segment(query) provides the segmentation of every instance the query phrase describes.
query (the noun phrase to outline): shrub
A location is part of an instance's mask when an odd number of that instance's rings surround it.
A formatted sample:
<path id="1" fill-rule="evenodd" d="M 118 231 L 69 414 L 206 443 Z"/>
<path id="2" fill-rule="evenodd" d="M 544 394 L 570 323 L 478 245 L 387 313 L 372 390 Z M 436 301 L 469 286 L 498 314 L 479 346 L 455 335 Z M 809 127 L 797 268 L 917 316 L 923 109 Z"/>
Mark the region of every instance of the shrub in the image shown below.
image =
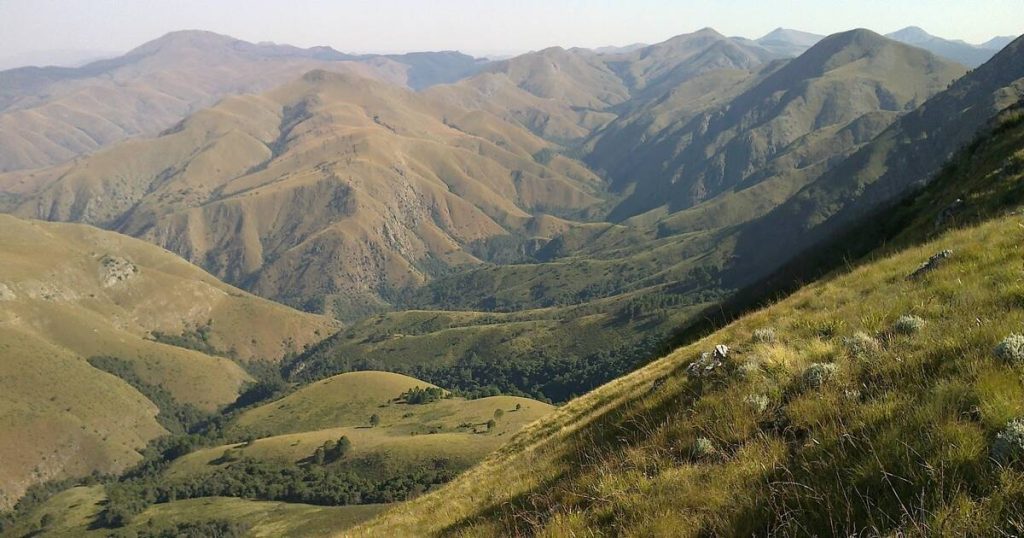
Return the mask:
<path id="1" fill-rule="evenodd" d="M 692 455 L 694 459 L 700 460 L 709 459 L 717 454 L 717 450 L 713 442 L 709 439 L 705 437 L 698 437 L 695 442 L 692 448 Z"/>
<path id="2" fill-rule="evenodd" d="M 832 381 L 838 376 L 838 365 L 831 363 L 813 363 L 804 372 L 802 377 L 804 385 L 811 388 L 819 388 Z"/>
<path id="3" fill-rule="evenodd" d="M 755 330 L 752 335 L 752 340 L 756 343 L 762 343 L 769 344 L 777 342 L 777 336 L 775 330 L 769 327 L 761 328 Z"/>
<path id="4" fill-rule="evenodd" d="M 924 319 L 914 315 L 903 315 L 896 320 L 892 327 L 892 332 L 896 334 L 906 335 L 910 335 L 920 331 L 925 324 Z"/>
<path id="5" fill-rule="evenodd" d="M 1021 462 L 1024 458 L 1024 419 L 1018 418 L 1008 423 L 1004 430 L 997 434 L 996 438 L 991 450 L 993 458 L 1000 463 L 1006 464 L 1014 462 Z"/>
<path id="6" fill-rule="evenodd" d="M 754 377 L 760 373 L 761 369 L 761 359 L 752 356 L 751 358 L 741 364 L 737 370 L 741 377 L 748 378 Z"/>
<path id="7" fill-rule="evenodd" d="M 864 332 L 857 332 L 851 336 L 843 339 L 843 344 L 851 356 L 860 359 L 867 359 L 879 351 L 881 346 L 877 340 Z"/>
<path id="8" fill-rule="evenodd" d="M 1024 335 L 1016 334 L 1012 334 L 1007 337 L 995 347 L 994 352 L 997 358 L 1007 363 L 1016 365 L 1024 363 Z"/>
<path id="9" fill-rule="evenodd" d="M 751 394 L 744 397 L 744 402 L 751 406 L 757 413 L 764 413 L 768 408 L 770 404 L 770 399 L 767 395 L 761 394 Z"/>

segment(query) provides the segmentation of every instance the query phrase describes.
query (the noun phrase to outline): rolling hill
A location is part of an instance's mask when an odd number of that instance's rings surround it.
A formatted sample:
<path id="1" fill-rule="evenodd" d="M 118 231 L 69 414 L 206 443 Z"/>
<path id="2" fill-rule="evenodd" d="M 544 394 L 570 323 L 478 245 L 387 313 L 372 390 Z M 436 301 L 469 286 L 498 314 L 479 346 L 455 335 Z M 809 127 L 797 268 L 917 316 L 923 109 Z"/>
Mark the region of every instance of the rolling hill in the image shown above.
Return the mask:
<path id="1" fill-rule="evenodd" d="M 893 228 L 875 239 L 878 251 L 764 309 L 749 314 L 639 370 L 571 402 L 521 434 L 489 460 L 438 491 L 388 511 L 346 535 L 623 535 L 668 536 L 799 534 L 989 535 L 1020 532 L 1022 450 L 1019 439 L 1024 389 L 1016 372 L 1024 355 L 1016 342 L 1024 319 L 1020 273 L 1024 171 L 1019 165 L 1024 148 L 1024 117 L 1019 106 L 1008 109 L 928 187 L 905 200 L 893 220 L 862 222 L 865 233 L 875 233 L 879 224 Z M 940 202 L 960 197 L 971 210 L 950 215 Z M 727 345 L 715 360 L 710 350 Z"/>
<path id="2" fill-rule="evenodd" d="M 46 533 L 58 536 L 88 536 L 172 526 L 229 523 L 256 535 L 286 533 L 304 536 L 327 536 L 373 517 L 388 505 L 366 501 L 381 494 L 373 489 L 383 485 L 405 492 L 408 482 L 435 476 L 441 482 L 478 462 L 528 424 L 554 410 L 550 405 L 524 398 L 497 396 L 471 400 L 455 397 L 428 383 L 399 374 L 366 371 L 339 375 L 295 390 L 283 397 L 249 409 L 228 420 L 226 438 L 249 437 L 246 442 L 204 446 L 163 463 L 152 476 L 142 470 L 103 485 L 76 486 L 43 501 L 8 527 L 8 535 L 24 533 L 47 512 L 53 516 Z M 237 471 L 264 468 L 306 470 L 312 476 L 322 473 L 344 478 L 339 488 L 349 483 L 361 484 L 363 497 L 351 497 L 339 503 L 317 502 L 311 505 L 282 499 L 304 490 L 284 481 L 245 495 L 212 495 L 194 492 L 205 485 L 218 483 Z M 174 499 L 150 498 L 115 530 L 100 524 L 118 487 L 177 488 Z M 325 457 L 323 448 L 345 438 L 345 452 Z M 412 390 L 435 389 L 433 397 L 419 402 L 410 396 Z M 406 493 L 414 496 L 422 491 L 414 488 Z M 379 416 L 378 423 L 370 424 L 370 416 Z M 384 503 L 405 499 L 387 498 Z"/>
<path id="3" fill-rule="evenodd" d="M 211 106 L 225 96 L 267 91 L 314 69 L 329 69 L 378 77 L 415 88 L 457 80 L 478 71 L 483 62 L 452 52 L 364 56 L 343 54 L 326 47 L 302 49 L 285 45 L 254 44 L 210 32 L 182 31 L 169 34 L 112 59 L 102 60 L 77 68 L 31 67 L 0 71 L 0 172 L 43 167 L 61 163 L 127 138 L 156 135 L 195 111 Z"/>
<path id="4" fill-rule="evenodd" d="M 127 381 L 93 366 L 90 359 L 101 356 L 122 360 L 140 382 L 160 386 L 174 402 L 207 411 L 235 400 L 243 383 L 253 379 L 243 367 L 256 361 L 278 361 L 329 335 L 335 326 L 325 318 L 297 312 L 232 288 L 168 252 L 141 241 L 83 225 L 46 223 L 0 215 L 0 384 L 0 463 L 0 506 L 10 506 L 29 485 L 51 479 L 123 470 L 139 459 L 138 451 L 150 440 L 167 432 L 157 417 L 159 408 Z"/>

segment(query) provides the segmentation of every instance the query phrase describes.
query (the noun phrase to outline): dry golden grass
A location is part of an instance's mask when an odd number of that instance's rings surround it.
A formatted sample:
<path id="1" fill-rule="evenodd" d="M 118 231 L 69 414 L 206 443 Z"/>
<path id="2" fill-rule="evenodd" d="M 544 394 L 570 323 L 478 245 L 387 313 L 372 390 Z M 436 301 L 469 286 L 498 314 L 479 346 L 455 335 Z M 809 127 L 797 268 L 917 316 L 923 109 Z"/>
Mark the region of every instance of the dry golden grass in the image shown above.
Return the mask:
<path id="1" fill-rule="evenodd" d="M 232 401 L 249 375 L 232 360 L 152 341 L 152 331 L 178 334 L 211 322 L 209 344 L 240 358 L 275 360 L 327 335 L 334 327 L 327 320 L 265 301 L 226 285 L 170 253 L 141 241 L 81 225 L 41 223 L 0 215 L 0 399 L 0 505 L 9 506 L 30 484 L 49 479 L 88 474 L 93 471 L 116 472 L 139 460 L 138 449 L 165 431 L 155 422 L 156 407 L 123 381 L 91 367 L 86 360 L 97 355 L 116 356 L 131 363 L 141 379 L 166 388 L 178 401 L 209 410 Z"/>

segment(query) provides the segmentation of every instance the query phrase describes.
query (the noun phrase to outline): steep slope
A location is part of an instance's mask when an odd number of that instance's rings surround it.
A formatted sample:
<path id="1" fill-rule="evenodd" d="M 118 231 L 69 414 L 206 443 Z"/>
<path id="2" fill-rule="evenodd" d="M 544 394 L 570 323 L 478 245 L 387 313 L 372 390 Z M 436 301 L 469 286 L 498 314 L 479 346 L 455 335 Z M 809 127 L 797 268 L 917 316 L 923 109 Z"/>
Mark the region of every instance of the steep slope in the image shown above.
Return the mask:
<path id="1" fill-rule="evenodd" d="M 900 42 L 927 50 L 935 54 L 972 68 L 976 67 L 986 62 L 1002 47 L 980 46 L 973 45 L 959 40 L 948 40 L 934 36 L 920 28 L 911 26 L 886 35 L 890 38 Z"/>
<path id="2" fill-rule="evenodd" d="M 830 37 L 794 61 L 769 68 L 759 76 L 737 70 L 712 71 L 678 87 L 679 107 L 698 106 L 703 83 L 735 76 L 738 97 L 730 99 L 726 89 L 711 93 L 724 98 L 708 127 L 694 127 L 698 145 L 666 135 L 663 143 L 679 146 L 688 160 L 676 185 L 665 180 L 662 168 L 637 157 L 634 168 L 650 171 L 645 183 L 630 187 L 635 197 L 646 188 L 656 209 L 617 225 L 593 223 L 564 230 L 532 256 L 512 264 L 477 266 L 432 280 L 403 303 L 414 309 L 370 318 L 353 324 L 296 359 L 287 369 L 291 378 L 307 380 L 354 369 L 375 368 L 397 369 L 448 386 L 474 390 L 493 385 L 507 392 L 517 391 L 562 401 L 649 361 L 673 332 L 698 320 L 702 311 L 766 274 L 759 265 L 731 272 L 744 252 L 736 248 L 734 227 L 767 212 L 868 140 L 915 103 L 943 87 L 962 68 L 863 30 Z M 724 177 L 738 185 L 718 185 L 706 202 L 691 201 L 683 185 L 700 179 L 699 170 L 707 177 Z M 656 143 L 624 129 L 619 140 L 641 153 Z M 728 168 L 708 161 L 699 143 L 721 149 L 715 159 L 734 159 Z M 594 154 L 613 163 L 621 155 L 611 145 L 597 145 Z M 678 114 L 666 100 L 655 123 Z M 673 203 L 689 209 L 671 213 Z"/>
<path id="3" fill-rule="evenodd" d="M 312 69 L 323 68 L 376 76 L 416 88 L 457 80 L 478 70 L 482 65 L 471 57 L 455 53 L 423 53 L 387 56 L 356 56 L 343 54 L 326 47 L 303 49 L 284 45 L 254 44 L 209 32 L 187 31 L 172 33 L 141 46 L 117 58 L 95 62 L 79 68 L 23 68 L 0 72 L 0 172 L 53 165 L 107 146 L 124 138 L 155 135 L 194 111 L 210 106 L 226 95 L 263 92 L 291 80 Z"/>
<path id="4" fill-rule="evenodd" d="M 592 50 L 551 48 L 491 64 L 482 73 L 453 85 L 433 88 L 426 92 L 445 102 L 469 108 L 483 108 L 501 117 L 516 121 L 542 137 L 561 143 L 577 142 L 628 110 L 648 101 L 660 98 L 672 89 L 704 74 L 724 70 L 747 70 L 781 56 L 747 40 L 726 37 L 711 29 L 702 30 L 674 37 L 662 43 L 614 52 L 598 53 Z"/>
<path id="5" fill-rule="evenodd" d="M 272 298 L 310 309 L 336 311 L 344 317 L 379 308 L 403 288 L 420 284 L 446 268 L 479 262 L 465 247 L 474 241 L 534 228 L 534 213 L 582 215 L 599 203 L 600 180 L 582 166 L 553 152 L 550 145 L 522 128 L 483 112 L 446 107 L 413 92 L 364 78 L 317 71 L 266 95 L 230 98 L 211 109 L 199 112 L 158 138 L 127 142 L 70 165 L 12 178 L 7 184 L 23 183 L 36 191 L 16 212 L 27 216 L 94 223 L 157 243 L 202 266 L 226 280 Z"/>
<path id="6" fill-rule="evenodd" d="M 670 213 L 696 205 L 728 191 L 738 191 L 769 182 L 758 190 L 757 198 L 771 197 L 776 203 L 873 138 L 901 114 L 911 110 L 964 73 L 963 68 L 920 50 L 902 45 L 863 29 L 829 36 L 783 67 L 772 66 L 756 75 L 756 83 L 736 84 L 733 91 L 717 91 L 722 98 L 704 110 L 666 108 L 662 102 L 612 123 L 592 141 L 593 151 L 587 162 L 596 169 L 606 171 L 614 189 L 630 194 L 612 213 L 612 219 L 623 219 L 664 205 Z M 692 105 L 692 98 L 680 103 L 685 107 Z M 667 115 L 678 119 L 665 121 Z"/>
<path id="7" fill-rule="evenodd" d="M 984 65 L 974 70 L 912 112 L 901 118 L 869 144 L 806 187 L 775 210 L 740 230 L 736 250 L 744 254 L 734 268 L 738 276 L 753 271 L 771 271 L 790 258 L 835 234 L 859 218 L 892 202 L 908 191 L 928 181 L 957 150 L 968 143 L 999 111 L 1024 97 L 1024 39 L 1017 39 Z"/>
<path id="8" fill-rule="evenodd" d="M 957 162 L 963 163 L 904 206 L 924 227 L 912 225 L 896 236 L 897 243 L 913 245 L 934 234 L 934 223 L 953 228 L 929 242 L 894 252 L 882 249 L 860 266 L 812 285 L 575 401 L 525 431 L 493 457 L 440 491 L 389 511 L 348 535 L 572 535 L 613 534 L 650 536 L 891 534 L 980 536 L 1020 532 L 1023 453 L 1018 425 L 1024 414 L 1024 387 L 1019 378 L 1020 347 L 1009 344 L 1024 323 L 1020 269 L 1024 168 L 1008 166 L 1024 156 L 1024 122 L 1018 108 Z M 934 200 L 962 195 L 977 212 L 948 219 Z M 689 366 L 719 344 L 730 347 L 721 362 L 703 359 L 698 369 Z M 945 249 L 951 252 L 945 262 L 922 274 L 922 263 Z"/>
<path id="9" fill-rule="evenodd" d="M 138 449 L 166 430 L 154 419 L 159 409 L 125 381 L 91 366 L 87 359 L 99 356 L 115 357 L 127 363 L 142 382 L 162 386 L 176 402 L 207 410 L 234 400 L 242 384 L 251 378 L 238 364 L 216 354 L 233 355 L 241 361 L 278 360 L 329 334 L 333 326 L 322 318 L 290 310 L 225 285 L 173 255 L 144 242 L 81 225 L 41 223 L 0 215 L 0 436 L 0 506 L 10 506 L 30 484 L 50 479 L 122 470 L 139 459 Z M 157 340 L 201 346 L 206 352 L 165 344 Z"/>

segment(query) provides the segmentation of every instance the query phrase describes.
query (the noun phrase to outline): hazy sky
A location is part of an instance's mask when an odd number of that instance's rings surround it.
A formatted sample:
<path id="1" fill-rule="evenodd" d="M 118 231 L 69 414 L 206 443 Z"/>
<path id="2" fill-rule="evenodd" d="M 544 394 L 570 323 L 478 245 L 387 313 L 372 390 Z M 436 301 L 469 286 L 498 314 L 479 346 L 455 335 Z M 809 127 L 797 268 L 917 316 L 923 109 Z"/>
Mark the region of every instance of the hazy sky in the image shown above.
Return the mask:
<path id="1" fill-rule="evenodd" d="M 0 56 L 13 56 L 35 51 L 72 50 L 124 51 L 175 29 L 205 29 L 252 41 L 274 41 L 302 46 L 327 45 L 346 52 L 389 52 L 450 49 L 479 54 L 520 52 L 554 45 L 591 47 L 639 42 L 651 43 L 708 26 L 728 35 L 758 37 L 779 26 L 826 34 L 861 26 L 885 33 L 910 25 L 917 25 L 936 35 L 981 43 L 993 36 L 1024 33 L 1024 0 L 799 0 L 789 1 L 743 0 L 688 1 L 678 0 L 253 0 L 0 0 Z"/>

